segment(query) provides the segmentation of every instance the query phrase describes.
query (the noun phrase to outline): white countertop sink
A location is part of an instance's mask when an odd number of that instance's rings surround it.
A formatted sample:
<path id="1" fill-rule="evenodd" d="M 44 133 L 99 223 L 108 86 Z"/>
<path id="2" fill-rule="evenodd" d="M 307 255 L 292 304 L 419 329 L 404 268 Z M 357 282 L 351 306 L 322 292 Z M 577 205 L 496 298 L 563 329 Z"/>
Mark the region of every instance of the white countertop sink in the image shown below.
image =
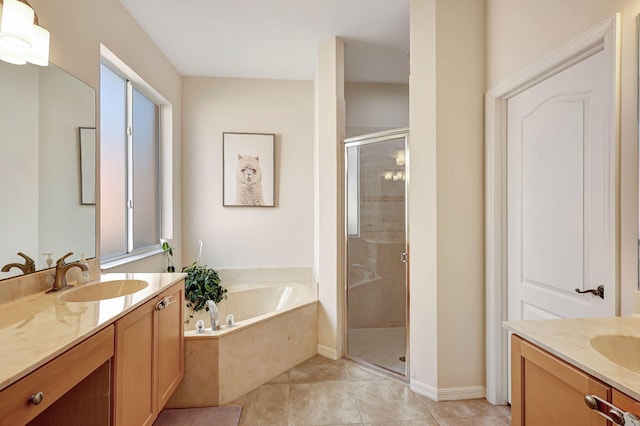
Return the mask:
<path id="1" fill-rule="evenodd" d="M 75 288 L 72 290 L 64 293 L 60 296 L 60 300 L 64 302 L 85 302 L 109 299 L 123 296 L 135 293 L 148 287 L 148 282 L 141 280 L 125 279 L 123 280 L 104 281 L 93 284 L 88 284 Z"/>
<path id="2" fill-rule="evenodd" d="M 640 315 L 621 317 L 510 321 L 503 323 L 504 328 L 512 332 L 624 393 L 640 401 Z"/>
<path id="3" fill-rule="evenodd" d="M 591 339 L 591 346 L 599 353 L 613 362 L 636 373 L 640 373 L 640 337 L 621 335 L 600 335 Z"/>

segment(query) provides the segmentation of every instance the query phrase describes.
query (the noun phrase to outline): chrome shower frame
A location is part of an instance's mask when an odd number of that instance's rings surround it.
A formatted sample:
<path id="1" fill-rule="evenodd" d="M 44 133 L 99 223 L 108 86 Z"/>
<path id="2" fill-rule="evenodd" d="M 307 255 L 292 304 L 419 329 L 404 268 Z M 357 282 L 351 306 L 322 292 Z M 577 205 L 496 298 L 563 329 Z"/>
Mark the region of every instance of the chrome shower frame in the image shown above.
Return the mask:
<path id="1" fill-rule="evenodd" d="M 343 347 L 344 357 L 353 361 L 404 381 L 409 381 L 410 373 L 410 271 L 409 220 L 410 153 L 410 147 L 409 128 L 399 128 L 390 130 L 362 135 L 345 139 L 343 143 L 342 159 L 343 169 L 343 205 L 342 209 L 343 219 L 343 231 L 342 282 L 343 307 L 342 312 L 343 320 Z M 348 148 L 382 142 L 404 138 L 405 156 L 405 185 L 404 189 L 405 201 L 405 252 L 408 258 L 405 263 L 406 307 L 405 330 L 405 375 L 363 359 L 348 354 L 349 342 L 348 293 L 348 267 L 346 262 L 348 254 L 348 225 L 347 221 L 348 195 L 347 186 L 349 169 L 348 171 L 347 152 Z"/>

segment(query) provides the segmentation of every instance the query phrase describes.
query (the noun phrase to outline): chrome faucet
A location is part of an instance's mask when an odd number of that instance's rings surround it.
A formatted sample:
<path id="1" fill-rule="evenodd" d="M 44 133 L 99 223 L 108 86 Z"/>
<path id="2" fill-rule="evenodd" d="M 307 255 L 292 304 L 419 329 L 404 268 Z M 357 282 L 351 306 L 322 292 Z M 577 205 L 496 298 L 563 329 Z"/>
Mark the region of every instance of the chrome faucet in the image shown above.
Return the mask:
<path id="1" fill-rule="evenodd" d="M 220 328 L 220 317 L 219 312 L 217 308 L 217 306 L 214 301 L 210 300 L 207 300 L 206 303 L 207 307 L 208 307 L 211 318 L 211 329 L 214 330 L 219 330 Z"/>
<path id="2" fill-rule="evenodd" d="M 1 270 L 3 272 L 8 272 L 12 268 L 17 268 L 21 270 L 24 275 L 26 275 L 35 272 L 35 264 L 34 260 L 29 257 L 22 252 L 18 252 L 17 255 L 22 257 L 26 260 L 24 264 L 16 263 L 12 263 L 4 265 Z"/>
<path id="3" fill-rule="evenodd" d="M 53 293 L 74 287 L 68 284 L 67 283 L 66 275 L 69 269 L 76 267 L 80 268 L 83 271 L 88 271 L 88 267 L 84 264 L 80 263 L 72 263 L 66 264 L 65 259 L 73 254 L 73 252 L 69 252 L 56 261 L 55 276 L 53 285 L 51 289 L 45 293 Z"/>

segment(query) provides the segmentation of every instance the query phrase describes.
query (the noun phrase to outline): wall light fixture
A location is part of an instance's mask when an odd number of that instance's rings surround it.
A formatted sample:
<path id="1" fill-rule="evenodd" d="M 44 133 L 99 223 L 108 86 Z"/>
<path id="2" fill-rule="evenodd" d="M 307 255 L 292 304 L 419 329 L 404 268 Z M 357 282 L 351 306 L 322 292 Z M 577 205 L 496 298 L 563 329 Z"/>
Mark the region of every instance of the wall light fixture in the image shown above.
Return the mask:
<path id="1" fill-rule="evenodd" d="M 28 62 L 40 66 L 47 66 L 49 62 L 49 49 L 50 35 L 48 31 L 40 26 L 37 15 L 27 0 L 0 0 L 0 60 L 14 64 L 22 65 Z"/>

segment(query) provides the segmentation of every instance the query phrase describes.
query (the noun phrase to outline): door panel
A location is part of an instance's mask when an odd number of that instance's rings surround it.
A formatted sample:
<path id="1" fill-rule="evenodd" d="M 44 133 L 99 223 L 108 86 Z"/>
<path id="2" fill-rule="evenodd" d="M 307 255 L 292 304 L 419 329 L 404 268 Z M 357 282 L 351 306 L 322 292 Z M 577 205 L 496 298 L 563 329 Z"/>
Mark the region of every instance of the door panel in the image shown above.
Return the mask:
<path id="1" fill-rule="evenodd" d="M 347 238 L 346 254 L 347 328 L 347 356 L 394 372 L 404 376 L 407 370 L 407 263 L 402 254 L 407 252 L 406 233 L 406 167 L 405 162 L 406 136 L 395 133 L 385 138 L 376 133 L 371 139 L 364 137 L 355 142 L 346 141 L 345 150 L 346 175 L 345 180 L 345 227 Z"/>
<path id="2" fill-rule="evenodd" d="M 605 125 L 604 52 L 599 52 L 509 99 L 508 103 L 507 152 L 508 316 L 510 320 L 603 316 L 615 315 L 615 285 L 613 224 L 611 183 L 613 178 Z M 590 294 L 576 294 L 575 289 L 585 290 L 605 285 L 605 300 Z"/>

